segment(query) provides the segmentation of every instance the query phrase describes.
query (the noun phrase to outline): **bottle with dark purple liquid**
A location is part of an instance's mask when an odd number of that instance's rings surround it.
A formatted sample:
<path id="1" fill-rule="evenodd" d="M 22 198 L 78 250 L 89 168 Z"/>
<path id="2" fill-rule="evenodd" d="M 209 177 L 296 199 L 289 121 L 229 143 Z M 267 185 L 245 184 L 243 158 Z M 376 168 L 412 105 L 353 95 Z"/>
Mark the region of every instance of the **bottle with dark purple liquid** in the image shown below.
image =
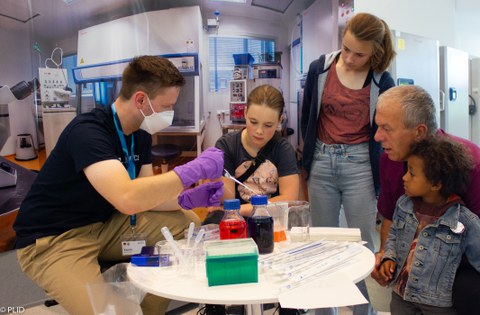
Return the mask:
<path id="1" fill-rule="evenodd" d="M 268 200 L 267 196 L 263 195 L 256 196 L 252 196 L 251 201 L 253 208 L 253 214 L 247 219 L 249 236 L 254 240 L 258 248 L 259 254 L 267 254 L 273 252 L 274 246 L 274 228 L 273 219 L 269 213 L 267 209 Z"/>

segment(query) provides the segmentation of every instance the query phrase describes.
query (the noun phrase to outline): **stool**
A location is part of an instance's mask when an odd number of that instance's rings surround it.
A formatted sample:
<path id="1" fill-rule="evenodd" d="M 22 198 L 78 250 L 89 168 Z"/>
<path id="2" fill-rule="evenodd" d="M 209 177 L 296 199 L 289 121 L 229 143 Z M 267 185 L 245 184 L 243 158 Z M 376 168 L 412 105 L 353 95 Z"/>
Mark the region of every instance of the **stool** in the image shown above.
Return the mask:
<path id="1" fill-rule="evenodd" d="M 164 173 L 168 172 L 168 160 L 172 159 L 179 156 L 181 152 L 180 148 L 176 145 L 172 144 L 159 144 L 152 146 L 151 152 L 152 156 L 152 160 L 153 162 L 158 161 L 160 161 L 161 165 L 161 169 L 162 173 Z"/>

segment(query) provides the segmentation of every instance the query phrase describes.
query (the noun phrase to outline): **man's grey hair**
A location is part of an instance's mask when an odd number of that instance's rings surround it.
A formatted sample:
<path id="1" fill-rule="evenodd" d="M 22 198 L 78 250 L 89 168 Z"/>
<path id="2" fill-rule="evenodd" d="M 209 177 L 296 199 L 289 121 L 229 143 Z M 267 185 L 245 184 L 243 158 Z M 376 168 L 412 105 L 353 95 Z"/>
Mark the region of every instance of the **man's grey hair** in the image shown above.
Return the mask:
<path id="1" fill-rule="evenodd" d="M 404 85 L 391 88 L 379 96 L 378 104 L 382 104 L 382 101 L 393 102 L 399 102 L 403 109 L 403 121 L 405 128 L 412 129 L 421 124 L 425 124 L 427 127 L 427 134 L 431 135 L 435 134 L 437 130 L 436 113 L 435 104 L 432 98 L 426 90 L 419 86 L 413 85 Z"/>

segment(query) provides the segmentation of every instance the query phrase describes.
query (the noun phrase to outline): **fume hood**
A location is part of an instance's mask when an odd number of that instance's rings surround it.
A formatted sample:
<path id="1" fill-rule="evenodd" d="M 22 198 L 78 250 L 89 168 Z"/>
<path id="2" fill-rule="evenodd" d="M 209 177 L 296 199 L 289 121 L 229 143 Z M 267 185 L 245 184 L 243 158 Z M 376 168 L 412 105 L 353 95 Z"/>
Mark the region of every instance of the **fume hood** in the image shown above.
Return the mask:
<path id="1" fill-rule="evenodd" d="M 201 76 L 202 17 L 198 6 L 194 6 L 147 12 L 122 18 L 80 30 L 78 34 L 77 65 L 73 70 L 75 84 L 91 83 L 104 84 L 103 94 L 109 96 L 106 101 L 102 101 L 103 106 L 108 105 L 117 97 L 121 84 L 122 71 L 135 56 L 146 55 L 157 55 L 168 59 L 179 69 L 186 81 L 186 85 L 182 88 L 174 109 L 175 113 L 172 125 L 161 132 L 200 132 L 204 125 L 204 117 Z M 77 102 L 81 102 L 81 97 L 77 95 Z"/>
<path id="2" fill-rule="evenodd" d="M 203 108 L 203 102 L 201 102 L 200 75 L 200 65 L 197 53 L 180 54 L 161 55 L 159 56 L 169 60 L 176 66 L 185 78 L 186 84 L 182 88 L 174 108 L 174 118 L 171 126 L 161 131 L 163 132 L 171 132 L 187 130 L 195 132 L 199 132 L 204 123 Z M 76 84 L 80 84 L 94 82 L 119 82 L 121 85 L 121 77 L 123 70 L 132 59 L 127 59 L 114 62 L 73 68 L 74 80 Z"/>

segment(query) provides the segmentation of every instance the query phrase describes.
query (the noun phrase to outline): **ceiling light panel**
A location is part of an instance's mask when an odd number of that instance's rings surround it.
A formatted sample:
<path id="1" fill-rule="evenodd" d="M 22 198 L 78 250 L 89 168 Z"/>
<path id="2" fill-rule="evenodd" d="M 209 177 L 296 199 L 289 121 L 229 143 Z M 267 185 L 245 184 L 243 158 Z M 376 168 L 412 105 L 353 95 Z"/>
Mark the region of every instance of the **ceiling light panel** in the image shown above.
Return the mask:
<path id="1" fill-rule="evenodd" d="M 260 7 L 278 12 L 283 13 L 286 11 L 293 1 L 294 0 L 252 0 L 252 1 L 251 5 Z"/>
<path id="2" fill-rule="evenodd" d="M 220 2 L 235 3 L 241 3 L 245 4 L 246 2 L 246 0 L 210 0 L 210 2 Z"/>

